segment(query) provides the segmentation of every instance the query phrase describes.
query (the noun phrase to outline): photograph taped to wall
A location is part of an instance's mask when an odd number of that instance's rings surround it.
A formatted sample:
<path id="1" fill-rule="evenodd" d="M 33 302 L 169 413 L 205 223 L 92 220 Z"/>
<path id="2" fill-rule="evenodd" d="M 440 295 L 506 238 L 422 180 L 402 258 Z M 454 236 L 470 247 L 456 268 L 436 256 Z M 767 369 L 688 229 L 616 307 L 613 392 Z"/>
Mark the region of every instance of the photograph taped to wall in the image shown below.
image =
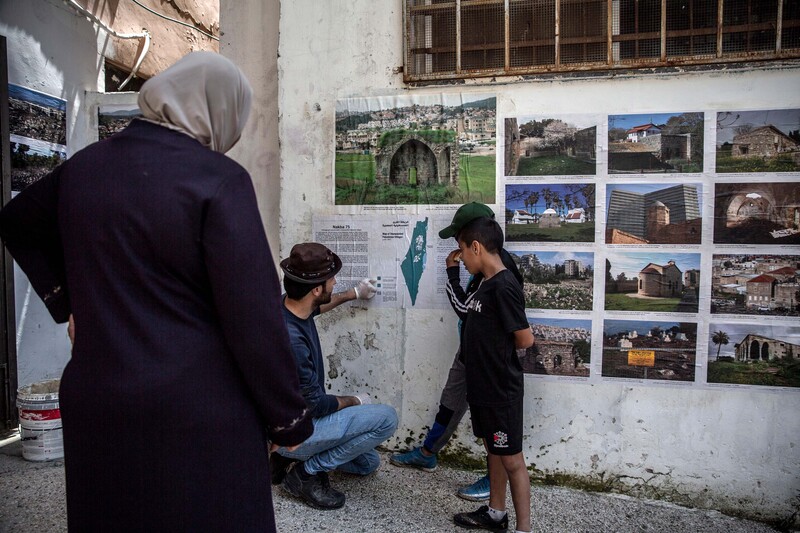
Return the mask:
<path id="1" fill-rule="evenodd" d="M 800 327 L 754 324 L 730 323 L 711 323 L 709 326 L 707 383 L 712 384 L 745 385 L 779 387 L 800 387 Z"/>
<path id="2" fill-rule="evenodd" d="M 606 186 L 606 231 L 605 239 L 607 244 L 700 244 L 702 232 L 702 183 L 687 183 L 678 185 L 643 183 L 637 184 L 611 184 Z"/>
<path id="3" fill-rule="evenodd" d="M 520 359 L 524 373 L 546 376 L 558 376 L 588 378 L 590 374 L 591 352 L 591 336 L 592 324 L 590 319 L 563 319 L 535 317 L 528 317 L 535 340 L 534 345 L 525 350 L 525 354 Z"/>
<path id="4" fill-rule="evenodd" d="M 718 244 L 747 244 L 794 245 L 800 244 L 800 181 L 792 182 L 768 182 L 716 183 L 714 198 L 714 242 Z"/>
<path id="5" fill-rule="evenodd" d="M 495 204 L 496 170 L 496 96 L 488 94 L 450 94 L 353 98 L 336 101 L 334 204 L 339 205 L 406 205 L 461 204 L 473 201 Z"/>
<path id="6" fill-rule="evenodd" d="M 595 242 L 595 185 L 590 183 L 577 183 L 564 182 L 545 184 L 507 184 L 505 190 L 505 218 L 506 240 L 512 242 L 576 242 L 591 243 Z"/>
<path id="7" fill-rule="evenodd" d="M 445 260 L 449 252 L 458 247 L 453 239 L 440 239 L 437 232 L 451 223 L 452 216 L 437 214 L 423 215 L 389 214 L 345 215 L 313 216 L 313 240 L 323 244 L 340 256 L 343 266 L 336 278 L 335 293 L 347 290 L 366 277 L 375 280 L 378 291 L 374 298 L 364 304 L 370 307 L 436 309 L 450 309 L 446 291 L 447 278 Z M 461 283 L 464 288 L 469 277 L 466 269 L 462 269 Z"/>
<path id="8" fill-rule="evenodd" d="M 580 311 L 591 311 L 593 303 L 594 252 L 509 250 L 517 265 L 524 279 L 523 288 L 526 308 Z"/>
<path id="9" fill-rule="evenodd" d="M 728 254 L 714 254 L 712 260 L 711 314 L 760 315 L 795 317 L 800 316 L 800 285 L 798 278 L 800 267 L 800 255 Z"/>
<path id="10" fill-rule="evenodd" d="M 505 119 L 505 138 L 504 176 L 571 176 L 596 175 L 597 153 L 597 126 L 600 118 L 592 115 L 568 115 L 559 117 L 545 116 L 523 116 Z"/>
<path id="11" fill-rule="evenodd" d="M 800 172 L 800 108 L 779 110 L 745 111 L 725 111 L 716 113 L 716 173 Z"/>
<path id="12" fill-rule="evenodd" d="M 608 174 L 648 174 L 699 173 L 703 172 L 704 146 L 704 114 L 700 112 L 660 113 L 617 115 L 608 115 Z"/>
<path id="13" fill-rule="evenodd" d="M 602 377 L 691 382 L 695 380 L 695 371 L 697 332 L 697 323 L 677 322 L 625 320 L 604 320 L 603 332 Z"/>
<path id="14" fill-rule="evenodd" d="M 625 252 L 609 251 L 606 260 L 605 285 L 605 310 L 670 313 L 698 313 L 698 304 L 701 257 L 699 253 L 663 252 L 659 251 L 647 252 Z"/>
<path id="15" fill-rule="evenodd" d="M 66 142 L 66 101 L 46 94 L 13 84 L 9 84 L 9 108 L 11 179 L 12 191 L 20 191 L 45 175 L 67 158 Z"/>
<path id="16" fill-rule="evenodd" d="M 98 107 L 98 139 L 102 140 L 127 127 L 134 118 L 142 117 L 142 113 L 138 106 L 134 104 L 103 104 Z"/>

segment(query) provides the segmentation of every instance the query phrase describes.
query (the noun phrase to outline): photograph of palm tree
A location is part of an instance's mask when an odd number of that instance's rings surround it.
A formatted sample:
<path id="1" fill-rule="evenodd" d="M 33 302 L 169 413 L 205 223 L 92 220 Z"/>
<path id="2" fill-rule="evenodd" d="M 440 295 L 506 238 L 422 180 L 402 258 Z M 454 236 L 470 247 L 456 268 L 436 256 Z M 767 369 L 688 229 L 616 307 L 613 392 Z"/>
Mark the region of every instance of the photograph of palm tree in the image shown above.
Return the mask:
<path id="1" fill-rule="evenodd" d="M 515 184 L 506 186 L 506 202 L 505 207 L 506 239 L 511 242 L 595 242 L 595 185 L 588 183 L 553 183 L 551 184 Z"/>
<path id="2" fill-rule="evenodd" d="M 709 327 L 708 346 L 708 383 L 785 387 L 800 387 L 800 327 L 775 325 L 730 323 L 711 323 Z"/>

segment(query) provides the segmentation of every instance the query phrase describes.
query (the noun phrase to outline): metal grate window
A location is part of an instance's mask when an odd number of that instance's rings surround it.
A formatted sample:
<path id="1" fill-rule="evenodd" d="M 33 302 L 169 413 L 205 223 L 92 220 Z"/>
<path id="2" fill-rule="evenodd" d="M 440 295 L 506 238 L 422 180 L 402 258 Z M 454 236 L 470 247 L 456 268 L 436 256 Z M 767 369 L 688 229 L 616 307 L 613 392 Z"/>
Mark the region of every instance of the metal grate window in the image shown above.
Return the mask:
<path id="1" fill-rule="evenodd" d="M 412 81 L 506 75 L 715 63 L 800 58 L 800 3 L 796 0 L 405 0 L 406 45 L 405 80 Z"/>

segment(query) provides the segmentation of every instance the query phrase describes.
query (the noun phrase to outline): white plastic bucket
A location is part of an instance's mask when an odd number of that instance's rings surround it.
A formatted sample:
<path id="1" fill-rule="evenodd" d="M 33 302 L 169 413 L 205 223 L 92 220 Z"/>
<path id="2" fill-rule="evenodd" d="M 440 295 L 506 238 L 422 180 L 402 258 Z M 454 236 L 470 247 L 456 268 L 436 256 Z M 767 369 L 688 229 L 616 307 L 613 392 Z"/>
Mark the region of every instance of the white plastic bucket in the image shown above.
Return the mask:
<path id="1" fill-rule="evenodd" d="M 32 461 L 45 461 L 63 458 L 64 454 L 63 443 L 62 424 L 59 405 L 59 390 L 60 380 L 54 379 L 35 383 L 18 389 L 17 394 L 17 405 L 19 412 L 20 430 L 23 458 Z"/>

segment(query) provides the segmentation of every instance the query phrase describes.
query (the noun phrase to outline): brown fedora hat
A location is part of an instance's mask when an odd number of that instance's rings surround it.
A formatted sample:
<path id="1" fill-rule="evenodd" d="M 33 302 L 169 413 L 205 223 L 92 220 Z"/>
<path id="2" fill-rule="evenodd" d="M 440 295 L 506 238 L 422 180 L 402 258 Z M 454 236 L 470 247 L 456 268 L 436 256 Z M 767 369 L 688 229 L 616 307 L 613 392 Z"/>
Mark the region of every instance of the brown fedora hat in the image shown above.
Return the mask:
<path id="1" fill-rule="evenodd" d="M 280 262 L 280 266 L 286 277 L 299 283 L 312 284 L 322 283 L 336 275 L 342 267 L 342 261 L 336 254 L 320 243 L 302 243 L 294 245 L 288 257 Z"/>

